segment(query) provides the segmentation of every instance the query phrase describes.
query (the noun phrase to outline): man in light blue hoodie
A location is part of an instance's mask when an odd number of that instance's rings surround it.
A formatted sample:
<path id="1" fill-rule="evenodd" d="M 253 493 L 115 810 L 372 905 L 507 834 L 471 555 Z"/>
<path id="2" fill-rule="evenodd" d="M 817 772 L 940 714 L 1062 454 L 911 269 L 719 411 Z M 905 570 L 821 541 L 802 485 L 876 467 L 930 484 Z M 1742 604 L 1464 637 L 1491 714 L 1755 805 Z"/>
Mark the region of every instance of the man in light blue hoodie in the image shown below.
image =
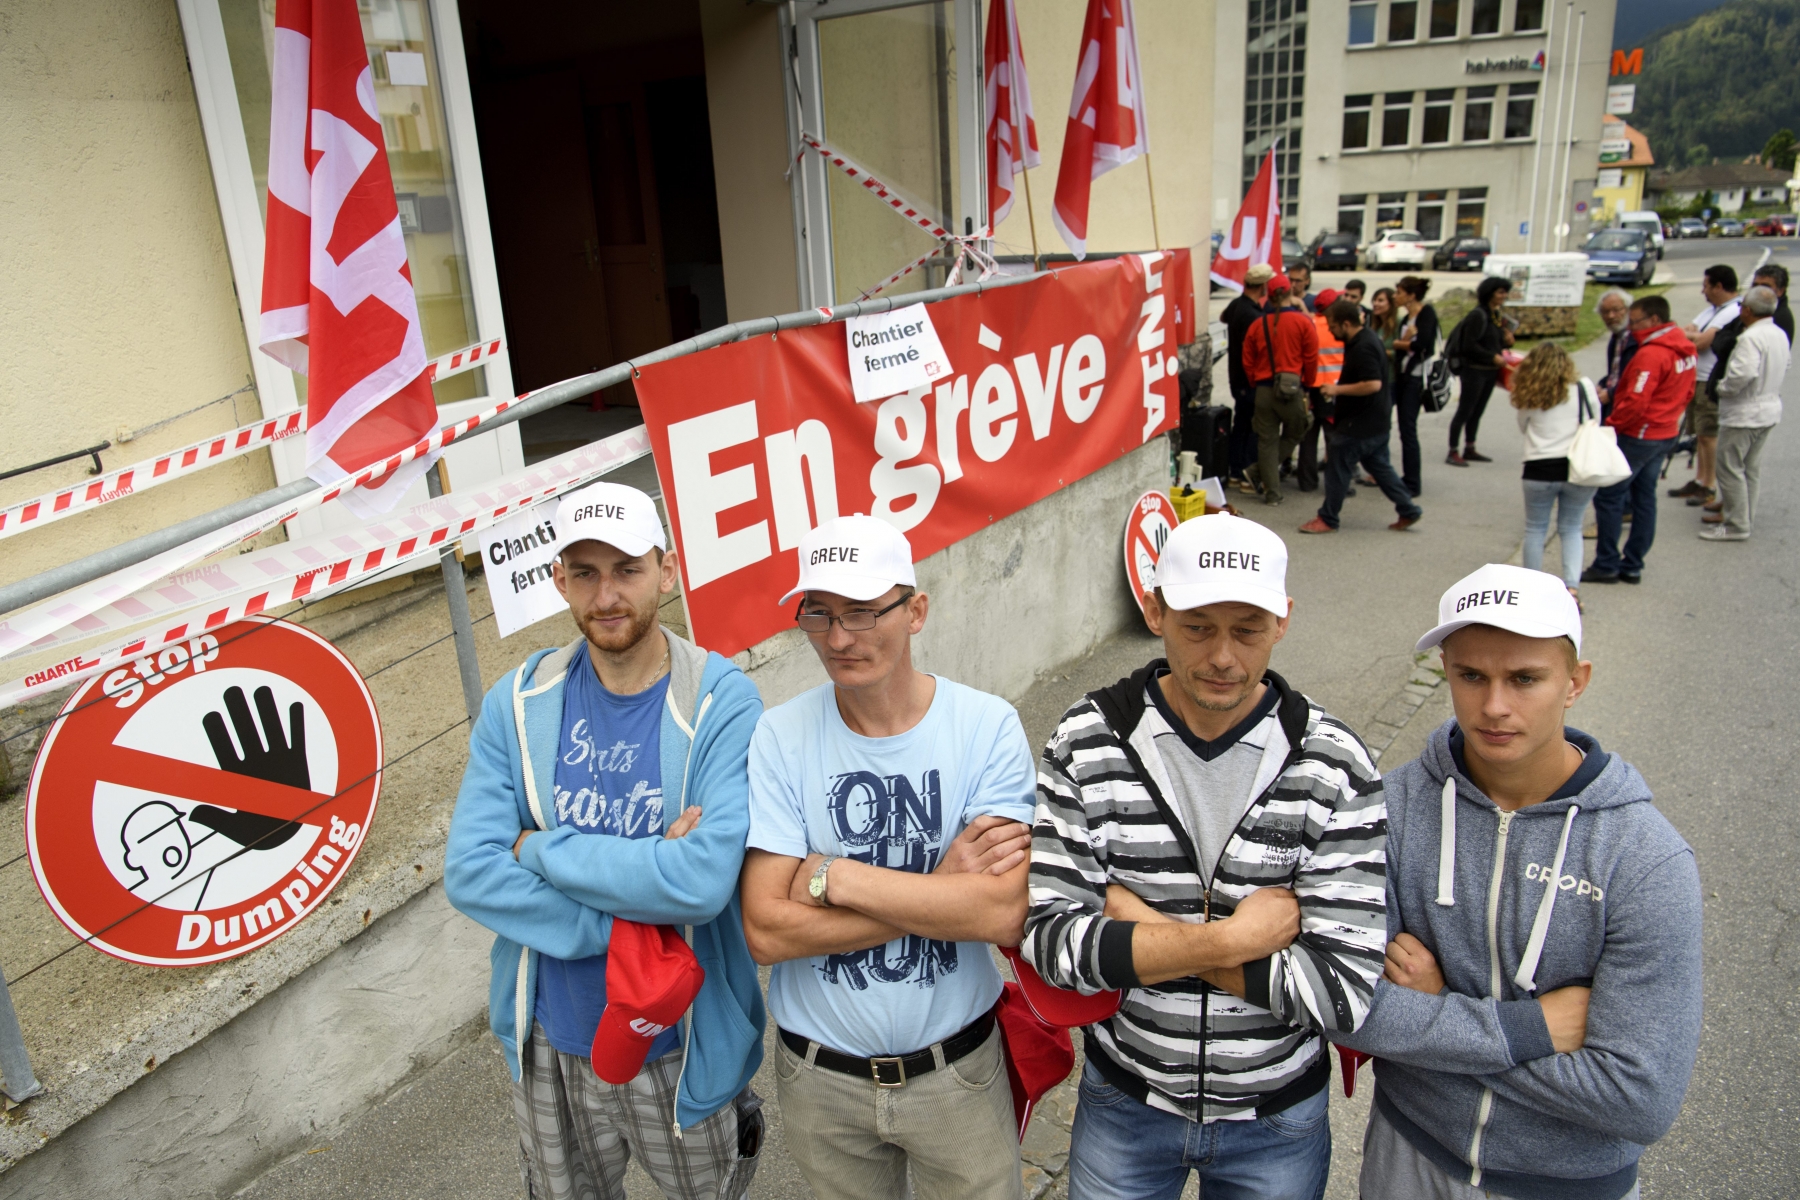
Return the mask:
<path id="1" fill-rule="evenodd" d="M 1638 771 L 1562 720 L 1591 680 L 1592 663 L 1580 660 L 1581 620 L 1576 604 L 1557 577 L 1513 566 L 1487 565 L 1453 586 L 1440 600 L 1440 623 L 1418 642 L 1419 651 L 1440 645 L 1456 717 L 1434 733 L 1421 757 L 1386 776 L 1389 949 L 1368 1021 L 1335 1041 L 1377 1056 L 1375 1105 L 1365 1137 L 1360 1193 L 1367 1200 L 1468 1200 L 1489 1195 L 1538 1200 L 1617 1200 L 1638 1195 L 1637 1164 L 1643 1148 L 1666 1134 L 1678 1112 L 1694 1064 L 1701 1025 L 1701 898 L 1693 853 L 1655 806 Z"/>
<path id="2" fill-rule="evenodd" d="M 762 706 L 755 688 L 736 667 L 658 625 L 658 601 L 676 585 L 675 563 L 651 498 L 636 489 L 602 482 L 563 498 L 554 519 L 554 579 L 584 637 L 560 649 L 536 652 L 487 693 L 475 730 L 446 850 L 445 887 L 454 907 L 495 932 L 489 1018 L 512 1073 L 527 1194 L 534 1200 L 625 1200 L 624 1171 L 633 1155 L 671 1200 L 735 1200 L 746 1192 L 756 1167 L 764 1122 L 749 1082 L 760 1063 L 764 1011 L 756 968 L 744 939 L 736 887 L 749 823 L 746 754 Z M 640 1029 L 652 1041 L 636 1078 L 615 1086 L 596 1077 L 589 1056 L 606 1002 L 607 954 L 614 918 L 681 929 L 706 976 L 686 1019 L 667 1029 Z"/>

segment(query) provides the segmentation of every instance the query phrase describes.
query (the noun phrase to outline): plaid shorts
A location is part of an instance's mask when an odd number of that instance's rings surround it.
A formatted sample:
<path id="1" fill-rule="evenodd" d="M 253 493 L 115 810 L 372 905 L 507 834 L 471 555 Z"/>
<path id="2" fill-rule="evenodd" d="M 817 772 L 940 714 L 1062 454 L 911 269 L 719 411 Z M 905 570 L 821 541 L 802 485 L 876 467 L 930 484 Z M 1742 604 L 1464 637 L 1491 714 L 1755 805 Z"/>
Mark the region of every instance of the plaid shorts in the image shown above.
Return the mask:
<path id="1" fill-rule="evenodd" d="M 674 1136 L 674 1102 L 685 1051 L 678 1050 L 646 1065 L 628 1085 L 611 1085 L 596 1077 L 587 1058 L 555 1051 L 540 1025 L 535 1023 L 521 1063 L 521 1079 L 513 1085 L 514 1107 L 521 1135 L 522 1175 L 529 1200 L 626 1200 L 624 1177 L 633 1154 L 669 1200 L 737 1200 L 746 1194 L 760 1157 L 739 1158 L 740 1126 L 761 1122 L 761 1100 L 749 1088 L 709 1117 Z"/>

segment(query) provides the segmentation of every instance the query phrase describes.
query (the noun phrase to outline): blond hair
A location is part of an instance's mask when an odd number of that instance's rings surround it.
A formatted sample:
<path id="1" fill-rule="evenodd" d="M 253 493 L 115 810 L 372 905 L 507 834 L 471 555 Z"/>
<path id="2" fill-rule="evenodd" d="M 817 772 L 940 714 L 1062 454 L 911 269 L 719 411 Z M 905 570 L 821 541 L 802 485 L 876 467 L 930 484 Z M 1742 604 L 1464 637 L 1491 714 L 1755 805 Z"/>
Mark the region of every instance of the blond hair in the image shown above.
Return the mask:
<path id="1" fill-rule="evenodd" d="M 1511 394 L 1512 405 L 1516 408 L 1530 410 L 1548 410 L 1566 401 L 1569 387 L 1577 381 L 1578 373 L 1571 359 L 1559 344 L 1551 341 L 1541 341 L 1515 369 Z"/>

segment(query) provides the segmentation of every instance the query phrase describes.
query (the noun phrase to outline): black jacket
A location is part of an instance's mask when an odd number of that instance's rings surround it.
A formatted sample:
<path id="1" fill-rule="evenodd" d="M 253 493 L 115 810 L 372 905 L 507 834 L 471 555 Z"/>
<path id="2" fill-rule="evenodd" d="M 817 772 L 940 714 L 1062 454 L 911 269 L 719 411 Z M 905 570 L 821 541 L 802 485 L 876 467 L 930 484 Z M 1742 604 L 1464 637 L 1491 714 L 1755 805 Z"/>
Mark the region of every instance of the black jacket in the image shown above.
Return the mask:
<path id="1" fill-rule="evenodd" d="M 1499 369 L 1494 360 L 1505 349 L 1501 329 L 1488 312 L 1478 307 L 1466 315 L 1451 334 L 1451 340 L 1456 348 L 1456 356 L 1461 360 L 1458 370 L 1496 373 Z"/>

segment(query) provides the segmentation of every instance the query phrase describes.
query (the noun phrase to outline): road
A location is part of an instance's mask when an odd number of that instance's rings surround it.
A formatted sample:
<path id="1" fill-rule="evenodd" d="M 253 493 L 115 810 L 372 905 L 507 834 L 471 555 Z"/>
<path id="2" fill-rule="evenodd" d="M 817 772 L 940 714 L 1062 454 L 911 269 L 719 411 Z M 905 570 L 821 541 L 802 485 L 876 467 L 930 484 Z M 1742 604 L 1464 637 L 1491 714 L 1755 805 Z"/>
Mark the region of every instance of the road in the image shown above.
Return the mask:
<path id="1" fill-rule="evenodd" d="M 1800 697 L 1791 677 L 1800 654 L 1800 442 L 1784 428 L 1768 444 L 1756 535 L 1744 544 L 1699 542 L 1697 510 L 1663 499 L 1658 538 L 1640 586 L 1587 587 L 1586 652 L 1596 663 L 1594 685 L 1571 719 L 1640 768 L 1660 806 L 1695 849 L 1704 886 L 1706 1006 L 1701 1054 L 1682 1114 L 1669 1136 L 1643 1156 L 1643 1196 L 1744 1200 L 1792 1196 L 1800 1169 L 1800 844 L 1794 804 Z M 1496 463 L 1459 470 L 1426 453 L 1424 521 L 1412 534 L 1388 533 L 1391 509 L 1367 491 L 1348 502 L 1341 533 L 1305 538 L 1293 532 L 1311 513 L 1310 497 L 1295 494 L 1280 508 L 1248 512 L 1282 533 L 1291 548 L 1290 590 L 1298 602 L 1291 633 L 1276 653 L 1275 668 L 1355 727 L 1365 729 L 1406 681 L 1416 635 L 1433 623 L 1437 594 L 1475 566 L 1516 555 L 1522 521 L 1518 479 L 1519 436 L 1501 393 L 1485 421 L 1480 442 Z M 321 1131 L 317 1145 L 250 1184 L 242 1195 L 259 1200 L 311 1200 L 378 1195 L 395 1199 L 513 1200 L 521 1195 L 507 1081 L 490 1037 L 473 1030 L 468 1044 L 346 1128 Z M 1158 649 L 1147 636 L 1126 634 L 1042 682 L 1019 703 L 1029 735 L 1041 744 L 1064 705 L 1141 664 Z M 1678 320 L 1697 311 L 1699 272 L 1711 262 L 1730 262 L 1746 279 L 1765 243 L 1733 240 L 1670 244 L 1666 260 Z M 1356 1100 L 1346 1103 L 1334 1078 L 1332 1200 L 1352 1199 L 1369 1081 L 1365 1070 Z M 772 1112 L 769 1146 L 752 1195 L 786 1200 L 810 1195 L 787 1156 L 778 1112 Z M 1389 767 L 1416 754 L 1427 732 L 1450 713 L 1441 687 L 1423 705 L 1384 756 Z M 1424 418 L 1426 450 L 1443 445 L 1447 413 Z M 1800 255 L 1795 239 L 1771 239 L 1777 262 Z M 633 1167 L 631 1197 L 646 1200 L 657 1192 Z M 1116 570 L 1116 547 L 1096 547 L 1097 560 Z M 1585 371 L 1597 374 L 1598 346 L 1578 357 Z M 1668 474 L 1671 486 L 1688 477 L 1680 463 Z M 772 1098 L 766 1067 L 755 1086 Z"/>

